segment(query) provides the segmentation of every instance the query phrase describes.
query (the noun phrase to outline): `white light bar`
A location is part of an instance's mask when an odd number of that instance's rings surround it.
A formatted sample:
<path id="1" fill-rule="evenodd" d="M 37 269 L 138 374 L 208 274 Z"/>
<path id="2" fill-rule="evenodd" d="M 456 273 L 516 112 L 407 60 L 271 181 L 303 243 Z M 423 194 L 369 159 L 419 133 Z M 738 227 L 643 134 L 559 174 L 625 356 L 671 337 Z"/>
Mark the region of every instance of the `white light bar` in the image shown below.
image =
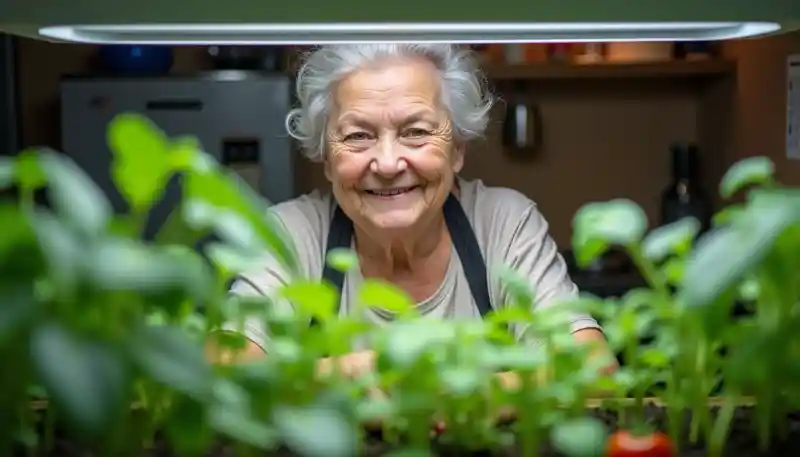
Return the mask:
<path id="1" fill-rule="evenodd" d="M 38 29 L 42 37 L 72 42 L 103 44 L 146 44 L 185 45 L 211 44 L 226 45 L 291 45 L 336 44 L 367 42 L 397 42 L 500 43 L 643 41 L 703 41 L 732 39 L 766 34 L 780 30 L 780 24 L 768 22 L 636 22 L 608 23 L 571 22 L 567 23 L 399 23 L 217 24 L 139 24 L 105 25 L 71 25 L 51 26 Z"/>

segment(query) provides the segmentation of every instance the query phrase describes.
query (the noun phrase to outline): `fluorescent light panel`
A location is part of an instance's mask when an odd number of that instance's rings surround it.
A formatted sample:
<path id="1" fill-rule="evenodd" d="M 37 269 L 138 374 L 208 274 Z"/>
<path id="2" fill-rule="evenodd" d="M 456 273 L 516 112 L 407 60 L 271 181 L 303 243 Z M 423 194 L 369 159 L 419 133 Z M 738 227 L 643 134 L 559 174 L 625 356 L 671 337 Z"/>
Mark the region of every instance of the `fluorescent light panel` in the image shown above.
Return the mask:
<path id="1" fill-rule="evenodd" d="M 645 41 L 701 41 L 731 39 L 771 33 L 780 29 L 780 24 L 768 22 L 646 22 L 598 23 L 575 22 L 571 23 L 385 23 L 233 24 L 133 24 L 111 25 L 71 25 L 51 26 L 38 29 L 42 37 L 72 42 L 104 44 L 147 44 L 186 45 L 207 44 L 230 45 L 283 45 L 336 44 L 366 42 L 414 42 L 483 43 Z"/>

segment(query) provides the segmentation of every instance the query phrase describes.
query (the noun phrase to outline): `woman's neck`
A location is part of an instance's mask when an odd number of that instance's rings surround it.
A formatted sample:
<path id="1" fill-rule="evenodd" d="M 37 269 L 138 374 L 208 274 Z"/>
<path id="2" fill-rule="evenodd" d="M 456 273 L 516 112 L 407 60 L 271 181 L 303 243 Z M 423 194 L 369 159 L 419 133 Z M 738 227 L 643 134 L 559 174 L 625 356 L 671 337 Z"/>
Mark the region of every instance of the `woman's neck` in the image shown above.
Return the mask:
<path id="1" fill-rule="evenodd" d="M 443 249 L 449 252 L 450 239 L 444 217 L 440 216 L 412 233 L 406 233 L 388 238 L 373 235 L 356 227 L 355 232 L 355 239 L 356 247 L 362 266 L 362 270 L 366 269 L 378 276 L 389 278 L 399 275 L 407 275 L 412 272 L 425 270 L 431 258 L 438 256 Z"/>

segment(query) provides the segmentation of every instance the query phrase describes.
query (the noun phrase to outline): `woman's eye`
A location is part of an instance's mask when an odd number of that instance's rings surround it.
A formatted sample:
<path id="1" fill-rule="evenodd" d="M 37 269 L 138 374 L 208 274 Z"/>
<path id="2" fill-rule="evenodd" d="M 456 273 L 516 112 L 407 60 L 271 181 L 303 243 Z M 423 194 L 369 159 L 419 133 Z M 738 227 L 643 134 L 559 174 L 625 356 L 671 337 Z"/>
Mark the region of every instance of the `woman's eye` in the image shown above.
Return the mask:
<path id="1" fill-rule="evenodd" d="M 419 138 L 427 136 L 431 133 L 423 129 L 417 128 L 411 128 L 413 129 L 408 129 L 404 132 L 404 136 L 405 136 L 409 138 Z"/>
<path id="2" fill-rule="evenodd" d="M 370 135 L 365 132 L 357 132 L 346 135 L 344 139 L 346 141 L 359 141 L 368 140 L 370 139 Z"/>

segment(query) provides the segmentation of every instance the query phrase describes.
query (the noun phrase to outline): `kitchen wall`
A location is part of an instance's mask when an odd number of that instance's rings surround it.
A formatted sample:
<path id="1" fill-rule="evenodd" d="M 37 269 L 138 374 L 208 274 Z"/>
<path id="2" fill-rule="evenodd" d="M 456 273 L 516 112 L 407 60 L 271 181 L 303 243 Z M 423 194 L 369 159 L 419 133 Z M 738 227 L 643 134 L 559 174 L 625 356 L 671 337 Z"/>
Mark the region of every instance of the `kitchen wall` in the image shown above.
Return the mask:
<path id="1" fill-rule="evenodd" d="M 785 161 L 785 61 L 787 53 L 800 52 L 800 33 L 772 38 L 726 43 L 724 54 L 739 61 L 738 76 L 731 80 L 730 94 L 722 84 L 719 94 L 699 97 L 695 85 L 663 79 L 609 81 L 557 80 L 524 85 L 524 97 L 540 106 L 543 122 L 543 144 L 539 151 L 524 160 L 512 158 L 504 152 L 499 138 L 502 104 L 498 106 L 487 138 L 470 147 L 465 174 L 469 177 L 478 177 L 490 184 L 515 188 L 537 201 L 551 225 L 551 231 L 561 246 L 568 246 L 572 213 L 584 202 L 619 197 L 631 198 L 643 206 L 653 221 L 657 220 L 659 194 L 669 181 L 668 145 L 675 140 L 698 141 L 703 148 L 705 185 L 711 192 L 726 166 L 739 158 L 755 154 L 767 154 L 776 161 L 781 179 L 800 185 L 800 164 Z M 23 144 L 59 147 L 58 85 L 61 75 L 91 72 L 94 49 L 90 46 L 53 44 L 24 39 L 20 43 L 19 62 L 21 84 Z M 177 50 L 174 71 L 184 72 L 211 67 L 202 47 L 184 47 Z M 325 180 L 318 166 L 301 160 L 297 170 L 297 182 L 301 190 L 325 186 Z M 729 99 L 731 104 L 703 102 L 708 96 Z M 499 91 L 500 96 L 509 99 L 514 95 Z M 721 113 L 708 112 L 709 105 Z"/>
<path id="2" fill-rule="evenodd" d="M 735 104 L 735 128 L 733 134 L 733 148 L 729 149 L 730 154 L 723 160 L 730 162 L 752 155 L 768 155 L 775 161 L 779 179 L 786 183 L 800 186 L 800 161 L 786 159 L 786 101 L 787 85 L 786 76 L 787 56 L 791 54 L 800 54 L 800 32 L 763 39 L 743 40 L 729 43 L 724 47 L 726 56 L 738 60 L 737 85 Z"/>

